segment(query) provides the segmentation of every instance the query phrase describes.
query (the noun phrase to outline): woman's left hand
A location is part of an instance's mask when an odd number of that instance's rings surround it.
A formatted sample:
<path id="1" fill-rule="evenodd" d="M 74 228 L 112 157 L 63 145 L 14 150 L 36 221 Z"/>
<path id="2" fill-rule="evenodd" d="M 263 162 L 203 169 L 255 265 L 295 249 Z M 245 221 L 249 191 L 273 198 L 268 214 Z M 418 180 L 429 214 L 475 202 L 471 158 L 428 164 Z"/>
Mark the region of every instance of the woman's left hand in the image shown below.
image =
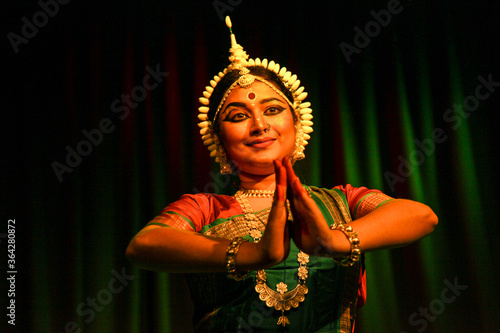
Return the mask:
<path id="1" fill-rule="evenodd" d="M 310 255 L 319 256 L 334 256 L 338 254 L 334 250 L 334 246 L 333 233 L 317 205 L 308 192 L 303 186 L 295 173 L 288 157 L 285 157 L 282 163 L 286 170 L 288 189 L 287 197 L 289 201 L 293 216 L 293 223 L 291 226 L 292 238 L 297 246 L 304 252 Z"/>

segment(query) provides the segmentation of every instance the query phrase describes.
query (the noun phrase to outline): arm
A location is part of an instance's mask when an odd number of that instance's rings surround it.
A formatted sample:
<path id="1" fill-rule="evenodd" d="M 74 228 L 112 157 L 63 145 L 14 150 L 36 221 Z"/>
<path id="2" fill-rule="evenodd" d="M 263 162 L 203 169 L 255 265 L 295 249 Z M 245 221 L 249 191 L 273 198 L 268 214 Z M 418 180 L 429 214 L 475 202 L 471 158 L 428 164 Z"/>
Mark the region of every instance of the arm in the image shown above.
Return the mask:
<path id="1" fill-rule="evenodd" d="M 381 249 L 392 248 L 406 245 L 427 235 L 433 231 L 438 221 L 437 217 L 428 206 L 414 201 L 398 199 L 389 201 L 368 214 L 350 223 L 353 229 L 357 232 L 360 243 L 361 251 L 366 252 Z M 285 162 L 289 188 L 293 189 L 289 194 L 294 216 L 293 238 L 302 250 L 312 255 L 327 255 L 333 257 L 349 255 L 351 245 L 342 231 L 329 229 L 321 212 L 300 182 L 289 162 Z"/>
<path id="2" fill-rule="evenodd" d="M 438 218 L 428 206 L 411 200 L 397 199 L 388 202 L 370 213 L 359 219 L 355 220 L 348 224 L 357 232 L 362 252 L 366 252 L 383 249 L 395 248 L 407 245 L 424 237 L 433 231 L 438 222 Z M 330 230 L 329 235 L 324 242 L 325 251 L 334 255 L 331 256 L 344 256 L 350 253 L 350 244 L 344 234 L 340 231 L 334 230 Z"/>
<path id="3" fill-rule="evenodd" d="M 206 236 L 193 232 L 175 228 L 155 226 L 147 226 L 133 238 L 127 248 L 126 253 L 127 258 L 138 267 L 149 270 L 176 273 L 217 272 L 223 272 L 225 269 L 225 254 L 231 240 L 229 240 Z M 238 268 L 243 269 L 256 264 L 253 260 L 260 262 L 248 254 L 255 251 L 253 244 L 243 243 L 238 254 Z"/>
<path id="4" fill-rule="evenodd" d="M 353 228 L 358 234 L 360 241 L 362 251 L 365 252 L 381 249 L 393 248 L 407 245 L 426 236 L 433 231 L 438 222 L 438 218 L 429 206 L 411 200 L 399 199 L 388 201 L 370 213 L 350 223 Z"/>
<path id="5" fill-rule="evenodd" d="M 126 255 L 129 260 L 141 268 L 149 270 L 176 273 L 216 272 L 224 272 L 226 268 L 226 252 L 231 240 L 212 237 L 181 229 L 151 225 L 147 226 L 134 237 L 127 248 Z M 275 163 L 278 180 L 275 197 L 265 232 L 260 242 L 256 243 L 244 242 L 240 247 L 236 260 L 238 269 L 244 271 L 260 269 L 270 267 L 279 263 L 287 257 L 289 249 L 289 238 L 287 226 L 287 213 L 285 204 L 286 196 L 286 174 L 280 162 Z"/>

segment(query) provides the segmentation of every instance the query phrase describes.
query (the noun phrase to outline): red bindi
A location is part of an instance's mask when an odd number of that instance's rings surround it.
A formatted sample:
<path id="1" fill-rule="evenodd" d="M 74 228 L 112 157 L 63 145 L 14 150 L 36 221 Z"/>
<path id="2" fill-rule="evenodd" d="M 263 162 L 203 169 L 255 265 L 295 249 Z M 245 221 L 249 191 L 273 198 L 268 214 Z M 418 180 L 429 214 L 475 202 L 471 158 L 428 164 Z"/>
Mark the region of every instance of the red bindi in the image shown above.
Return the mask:
<path id="1" fill-rule="evenodd" d="M 252 100 L 255 99 L 256 96 L 254 92 L 250 92 L 247 97 Z"/>

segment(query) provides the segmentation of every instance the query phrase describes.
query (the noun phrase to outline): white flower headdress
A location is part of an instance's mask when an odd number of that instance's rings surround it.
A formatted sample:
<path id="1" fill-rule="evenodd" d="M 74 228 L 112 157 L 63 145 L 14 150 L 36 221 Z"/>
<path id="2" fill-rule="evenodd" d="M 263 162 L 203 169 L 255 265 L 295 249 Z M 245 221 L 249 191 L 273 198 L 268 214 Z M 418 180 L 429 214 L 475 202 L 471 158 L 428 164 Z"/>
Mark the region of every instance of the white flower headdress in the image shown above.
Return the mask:
<path id="1" fill-rule="evenodd" d="M 312 113 L 311 104 L 303 100 L 308 96 L 296 75 L 286 69 L 273 61 L 256 59 L 248 59 L 249 57 L 243 49 L 243 47 L 236 42 L 236 38 L 232 31 L 232 24 L 228 15 L 225 22 L 230 31 L 231 45 L 229 59 L 231 63 L 227 68 L 220 72 L 210 81 L 210 85 L 206 87 L 202 97 L 198 98 L 202 105 L 199 109 L 200 131 L 204 144 L 208 146 L 211 157 L 215 157 L 216 161 L 221 164 L 221 173 L 232 173 L 231 167 L 227 160 L 224 150 L 217 136 L 212 127 L 212 123 L 216 118 L 226 99 L 231 92 L 237 85 L 244 88 L 249 88 L 255 80 L 259 81 L 267 85 L 287 101 L 299 120 L 296 124 L 296 133 L 295 150 L 291 158 L 294 161 L 304 158 L 304 148 L 310 138 L 309 134 L 313 131 Z M 240 77 L 227 89 L 216 110 L 213 119 L 208 118 L 210 98 L 216 86 L 226 73 L 235 69 L 240 70 Z M 251 66 L 259 66 L 276 73 L 287 89 L 291 92 L 293 99 L 289 100 L 275 85 L 260 77 L 251 74 L 247 67 Z"/>

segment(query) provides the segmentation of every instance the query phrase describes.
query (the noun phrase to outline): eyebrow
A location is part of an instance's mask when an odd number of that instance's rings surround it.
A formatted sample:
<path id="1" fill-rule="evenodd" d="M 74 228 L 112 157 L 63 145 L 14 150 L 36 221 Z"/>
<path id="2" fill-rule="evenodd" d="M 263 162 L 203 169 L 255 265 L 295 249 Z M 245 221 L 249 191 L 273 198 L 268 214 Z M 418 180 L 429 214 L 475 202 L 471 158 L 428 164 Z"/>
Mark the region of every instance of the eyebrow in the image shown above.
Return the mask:
<path id="1" fill-rule="evenodd" d="M 282 100 L 275 97 L 272 97 L 268 98 L 261 100 L 259 104 L 264 104 L 269 102 L 276 101 L 286 104 L 286 102 L 282 101 Z"/>
<path id="2" fill-rule="evenodd" d="M 229 103 L 225 108 L 224 112 L 230 107 L 246 107 L 246 104 L 242 102 L 231 102 L 233 103 Z"/>
<path id="3" fill-rule="evenodd" d="M 246 108 L 247 106 L 247 104 L 242 102 L 231 102 L 226 106 L 221 114 L 221 116 L 225 114 L 229 107 L 239 107 Z M 263 99 L 259 102 L 260 105 L 274 101 L 277 101 L 281 103 L 286 104 L 286 102 L 282 101 L 282 100 L 275 97 L 272 97 Z"/>

